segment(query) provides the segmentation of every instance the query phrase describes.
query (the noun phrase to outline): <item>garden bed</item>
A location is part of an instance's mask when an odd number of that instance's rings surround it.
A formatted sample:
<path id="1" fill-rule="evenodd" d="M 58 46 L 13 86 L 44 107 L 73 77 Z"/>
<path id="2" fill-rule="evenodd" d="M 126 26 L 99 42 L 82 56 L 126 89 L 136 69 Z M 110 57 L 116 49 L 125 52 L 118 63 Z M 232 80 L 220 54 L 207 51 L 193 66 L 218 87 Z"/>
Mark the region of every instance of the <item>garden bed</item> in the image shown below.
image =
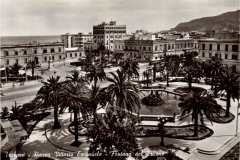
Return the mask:
<path id="1" fill-rule="evenodd" d="M 187 93 L 191 91 L 196 92 L 202 92 L 206 90 L 206 89 L 199 87 L 192 86 L 192 88 L 190 89 L 187 87 L 177 87 L 175 90 L 174 88 L 174 92 L 181 93 Z"/>
<path id="2" fill-rule="evenodd" d="M 226 111 L 225 109 L 221 108 L 219 112 L 219 114 L 213 113 L 209 119 L 210 120 L 213 122 L 218 123 L 228 123 L 234 120 L 235 116 L 231 113 L 229 113 L 229 117 L 225 117 Z"/>
<path id="3" fill-rule="evenodd" d="M 194 125 L 188 125 L 184 126 L 164 126 L 165 134 L 164 132 L 164 137 L 174 138 L 178 139 L 193 140 L 201 140 L 211 136 L 213 134 L 213 130 L 205 126 L 201 125 L 198 126 L 198 137 L 194 136 Z M 137 125 L 138 133 L 137 137 L 160 137 L 161 135 L 161 133 L 158 126 L 151 125 L 147 126 L 143 125 L 139 125 L 138 127 Z"/>

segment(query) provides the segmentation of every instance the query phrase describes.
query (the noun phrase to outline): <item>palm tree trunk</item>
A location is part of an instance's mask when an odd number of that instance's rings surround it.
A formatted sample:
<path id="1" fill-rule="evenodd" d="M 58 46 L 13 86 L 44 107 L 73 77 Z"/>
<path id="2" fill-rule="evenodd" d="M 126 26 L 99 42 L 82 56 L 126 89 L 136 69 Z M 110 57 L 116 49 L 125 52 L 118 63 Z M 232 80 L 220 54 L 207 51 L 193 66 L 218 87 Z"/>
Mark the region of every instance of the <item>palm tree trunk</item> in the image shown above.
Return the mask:
<path id="1" fill-rule="evenodd" d="M 75 135 L 75 139 L 74 143 L 77 147 L 79 145 L 78 136 L 78 121 L 77 110 L 75 106 L 74 109 L 74 123 Z"/>
<path id="2" fill-rule="evenodd" d="M 231 97 L 231 93 L 230 95 L 229 91 L 227 91 L 227 98 L 226 111 L 225 117 L 229 117 L 230 103 Z"/>
<path id="3" fill-rule="evenodd" d="M 169 86 L 169 72 L 167 70 L 167 85 L 165 86 Z"/>
<path id="4" fill-rule="evenodd" d="M 58 121 L 58 108 L 55 104 L 54 106 L 54 124 L 53 129 L 59 129 L 61 127 Z"/>
<path id="5" fill-rule="evenodd" d="M 34 67 L 32 67 L 32 80 L 34 77 Z"/>
<path id="6" fill-rule="evenodd" d="M 211 86 L 211 90 L 213 90 L 214 82 L 214 73 L 212 73 L 212 81 Z"/>
<path id="7" fill-rule="evenodd" d="M 156 63 L 153 68 L 153 81 L 156 81 Z"/>
<path id="8" fill-rule="evenodd" d="M 192 77 L 190 73 L 188 75 L 188 81 L 189 89 L 193 88 L 192 87 Z"/>
<path id="9" fill-rule="evenodd" d="M 198 115 L 196 109 L 194 109 L 193 111 L 194 113 L 194 117 L 195 115 L 194 120 L 195 120 L 194 123 L 194 136 L 198 136 Z"/>

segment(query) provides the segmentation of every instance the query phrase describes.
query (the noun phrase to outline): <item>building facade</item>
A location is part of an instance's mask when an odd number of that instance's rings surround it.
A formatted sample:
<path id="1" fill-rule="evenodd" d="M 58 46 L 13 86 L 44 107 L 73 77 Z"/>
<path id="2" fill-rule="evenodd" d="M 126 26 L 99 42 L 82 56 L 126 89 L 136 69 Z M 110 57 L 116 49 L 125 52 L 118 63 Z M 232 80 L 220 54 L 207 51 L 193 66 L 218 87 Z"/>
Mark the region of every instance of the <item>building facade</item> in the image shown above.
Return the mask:
<path id="1" fill-rule="evenodd" d="M 126 25 L 118 25 L 117 26 L 116 21 L 112 21 L 108 23 L 102 22 L 102 24 L 97 25 L 93 26 L 93 49 L 98 49 L 98 48 L 101 44 L 103 45 L 108 49 L 112 51 L 114 50 L 114 41 L 116 40 L 125 38 L 126 34 Z"/>
<path id="2" fill-rule="evenodd" d="M 206 39 L 204 40 L 199 40 L 199 56 L 202 60 L 206 60 L 206 59 L 211 57 L 214 56 L 218 57 L 222 59 L 224 64 L 229 65 L 227 66 L 233 69 L 233 71 L 240 72 L 240 40 L 231 40 L 217 39 L 219 40 L 213 39 Z"/>
<path id="3" fill-rule="evenodd" d="M 166 40 L 138 40 L 131 39 L 127 40 L 115 40 L 114 43 L 114 52 L 120 53 L 124 53 L 124 58 L 130 57 L 140 62 L 143 61 L 147 61 L 160 59 L 161 56 L 164 56 L 164 51 L 165 49 L 167 55 L 174 54 L 179 54 L 177 55 L 183 54 L 184 49 L 185 50 L 199 50 L 195 47 L 199 46 L 194 43 L 198 43 L 192 39 L 186 39 Z"/>
<path id="4" fill-rule="evenodd" d="M 31 61 L 35 61 L 36 64 L 43 63 L 47 63 L 50 59 L 48 58 L 52 57 L 51 59 L 54 61 L 61 61 L 65 59 L 64 47 L 63 43 L 56 42 L 52 43 L 40 43 L 35 41 L 35 42 L 27 44 L 21 45 L 5 45 L 1 46 L 1 53 L 0 57 L 1 61 L 1 66 L 6 66 L 11 65 L 15 63 L 22 65 L 26 64 L 26 62 Z"/>
<path id="5" fill-rule="evenodd" d="M 84 43 L 87 42 L 91 42 L 93 41 L 93 37 L 92 33 L 85 34 L 80 32 L 81 33 L 75 34 L 66 33 L 65 35 L 61 35 L 61 39 L 64 44 L 65 48 L 73 48 L 77 47 L 82 49 L 83 47 L 84 49 Z"/>

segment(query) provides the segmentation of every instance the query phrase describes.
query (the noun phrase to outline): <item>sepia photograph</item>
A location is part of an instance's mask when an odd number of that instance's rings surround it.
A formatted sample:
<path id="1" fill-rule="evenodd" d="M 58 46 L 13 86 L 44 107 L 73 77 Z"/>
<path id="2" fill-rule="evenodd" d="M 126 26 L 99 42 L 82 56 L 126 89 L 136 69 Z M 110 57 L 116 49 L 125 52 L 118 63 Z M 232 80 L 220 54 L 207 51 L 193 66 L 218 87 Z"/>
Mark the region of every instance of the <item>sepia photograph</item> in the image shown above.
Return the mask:
<path id="1" fill-rule="evenodd" d="M 0 41 L 1 48 L 0 61 L 0 92 L 1 160 L 236 160 L 240 159 L 240 35 L 240 2 L 236 0 L 95 0 L 1 0 L 0 5 L 1 14 Z"/>

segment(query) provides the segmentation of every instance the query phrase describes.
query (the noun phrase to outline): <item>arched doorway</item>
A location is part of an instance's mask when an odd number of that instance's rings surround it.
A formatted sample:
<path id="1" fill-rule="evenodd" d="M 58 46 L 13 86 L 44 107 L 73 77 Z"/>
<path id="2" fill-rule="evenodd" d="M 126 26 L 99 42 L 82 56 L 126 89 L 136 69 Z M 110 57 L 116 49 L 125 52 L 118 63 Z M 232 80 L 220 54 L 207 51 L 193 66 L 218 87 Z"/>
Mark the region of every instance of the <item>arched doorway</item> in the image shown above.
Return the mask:
<path id="1" fill-rule="evenodd" d="M 39 64 L 39 60 L 38 57 L 34 57 L 34 60 L 35 64 Z"/>

